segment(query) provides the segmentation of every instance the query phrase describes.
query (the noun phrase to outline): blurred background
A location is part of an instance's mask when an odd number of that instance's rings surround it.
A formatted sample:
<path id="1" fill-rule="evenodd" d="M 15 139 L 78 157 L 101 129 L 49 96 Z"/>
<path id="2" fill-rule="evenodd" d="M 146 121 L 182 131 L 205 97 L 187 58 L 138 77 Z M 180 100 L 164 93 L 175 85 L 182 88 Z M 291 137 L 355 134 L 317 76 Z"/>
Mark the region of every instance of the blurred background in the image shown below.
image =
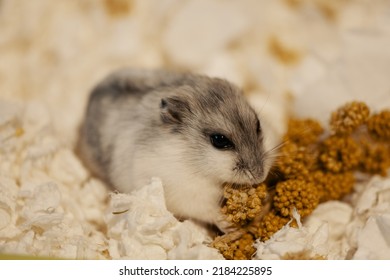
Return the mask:
<path id="1" fill-rule="evenodd" d="M 290 112 L 303 116 L 313 116 L 325 122 L 328 112 L 347 100 L 354 99 L 364 100 L 373 108 L 380 109 L 390 106 L 390 0 L 384 0 L 206 0 L 0 0 L 0 101 L 39 102 L 48 108 L 56 130 L 69 143 L 74 142 L 78 124 L 82 117 L 89 91 L 98 81 L 110 72 L 120 67 L 165 68 L 185 70 L 226 78 L 242 87 L 248 95 L 254 96 L 264 103 L 264 110 L 280 121 Z"/>

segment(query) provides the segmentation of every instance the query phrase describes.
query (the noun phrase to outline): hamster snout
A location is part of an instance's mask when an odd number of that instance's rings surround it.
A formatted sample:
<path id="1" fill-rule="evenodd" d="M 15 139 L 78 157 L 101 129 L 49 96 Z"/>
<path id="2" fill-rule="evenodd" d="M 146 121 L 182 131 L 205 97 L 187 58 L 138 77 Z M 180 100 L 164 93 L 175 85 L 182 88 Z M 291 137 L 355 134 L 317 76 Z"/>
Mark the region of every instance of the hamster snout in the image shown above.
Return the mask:
<path id="1" fill-rule="evenodd" d="M 195 219 L 203 222 L 216 224 L 223 231 L 227 230 L 220 211 L 224 183 L 241 184 L 256 184 L 264 180 L 271 166 L 270 157 L 264 146 L 264 133 L 261 121 L 255 111 L 247 102 L 239 89 L 225 80 L 187 73 L 178 73 L 161 70 L 143 70 L 126 69 L 113 73 L 96 86 L 91 93 L 84 121 L 81 128 L 80 139 L 78 148 L 83 160 L 93 173 L 121 192 L 130 192 L 147 184 L 152 177 L 158 177 L 162 180 L 168 209 L 178 217 Z"/>

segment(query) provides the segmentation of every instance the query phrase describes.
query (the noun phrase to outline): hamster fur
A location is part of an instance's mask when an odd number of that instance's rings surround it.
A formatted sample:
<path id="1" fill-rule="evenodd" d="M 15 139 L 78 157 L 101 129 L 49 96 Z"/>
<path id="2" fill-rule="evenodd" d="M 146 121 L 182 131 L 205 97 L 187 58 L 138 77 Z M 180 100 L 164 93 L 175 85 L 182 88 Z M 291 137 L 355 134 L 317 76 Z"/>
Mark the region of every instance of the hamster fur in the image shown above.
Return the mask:
<path id="1" fill-rule="evenodd" d="M 256 184 L 264 180 L 271 166 L 271 160 L 264 146 L 264 134 L 261 121 L 255 111 L 247 102 L 238 88 L 225 80 L 187 73 L 179 73 L 162 70 L 149 70 L 123 69 L 110 75 L 94 88 L 90 95 L 85 118 L 80 131 L 79 152 L 82 158 L 91 171 L 119 191 L 128 193 L 147 184 L 152 177 L 158 177 L 162 180 L 167 208 L 179 218 L 189 218 L 216 225 L 223 231 L 229 231 L 230 226 L 225 220 L 220 211 L 224 183 L 245 184 Z"/>

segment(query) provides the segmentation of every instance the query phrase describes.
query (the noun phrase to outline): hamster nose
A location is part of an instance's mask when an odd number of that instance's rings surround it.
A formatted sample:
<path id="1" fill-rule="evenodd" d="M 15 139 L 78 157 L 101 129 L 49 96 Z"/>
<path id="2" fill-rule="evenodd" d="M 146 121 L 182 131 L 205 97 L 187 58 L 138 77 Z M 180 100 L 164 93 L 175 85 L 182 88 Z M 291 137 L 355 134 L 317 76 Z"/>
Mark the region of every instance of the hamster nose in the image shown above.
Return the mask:
<path id="1" fill-rule="evenodd" d="M 246 162 L 240 161 L 236 166 L 235 170 L 237 170 L 241 172 L 246 178 L 247 181 L 248 179 L 248 183 L 255 184 L 260 183 L 265 180 L 266 175 L 264 171 L 264 166 L 262 161 L 255 160 L 251 160 Z"/>
<path id="2" fill-rule="evenodd" d="M 251 169 L 251 173 L 256 181 L 256 183 L 258 183 L 264 181 L 266 176 L 265 172 L 264 163 L 262 160 L 258 160 L 254 162 Z"/>

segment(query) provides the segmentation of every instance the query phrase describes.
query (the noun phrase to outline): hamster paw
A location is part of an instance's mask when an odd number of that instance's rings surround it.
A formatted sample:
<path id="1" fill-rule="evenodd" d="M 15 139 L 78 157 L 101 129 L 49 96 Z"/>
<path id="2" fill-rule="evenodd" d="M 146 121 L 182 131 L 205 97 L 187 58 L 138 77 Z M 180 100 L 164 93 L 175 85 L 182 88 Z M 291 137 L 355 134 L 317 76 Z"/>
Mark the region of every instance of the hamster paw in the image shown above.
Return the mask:
<path id="1" fill-rule="evenodd" d="M 226 216 L 221 214 L 216 221 L 215 224 L 218 228 L 220 230 L 224 233 L 229 233 L 237 230 L 238 229 L 237 226 L 232 223 L 231 223 L 228 221 Z"/>

